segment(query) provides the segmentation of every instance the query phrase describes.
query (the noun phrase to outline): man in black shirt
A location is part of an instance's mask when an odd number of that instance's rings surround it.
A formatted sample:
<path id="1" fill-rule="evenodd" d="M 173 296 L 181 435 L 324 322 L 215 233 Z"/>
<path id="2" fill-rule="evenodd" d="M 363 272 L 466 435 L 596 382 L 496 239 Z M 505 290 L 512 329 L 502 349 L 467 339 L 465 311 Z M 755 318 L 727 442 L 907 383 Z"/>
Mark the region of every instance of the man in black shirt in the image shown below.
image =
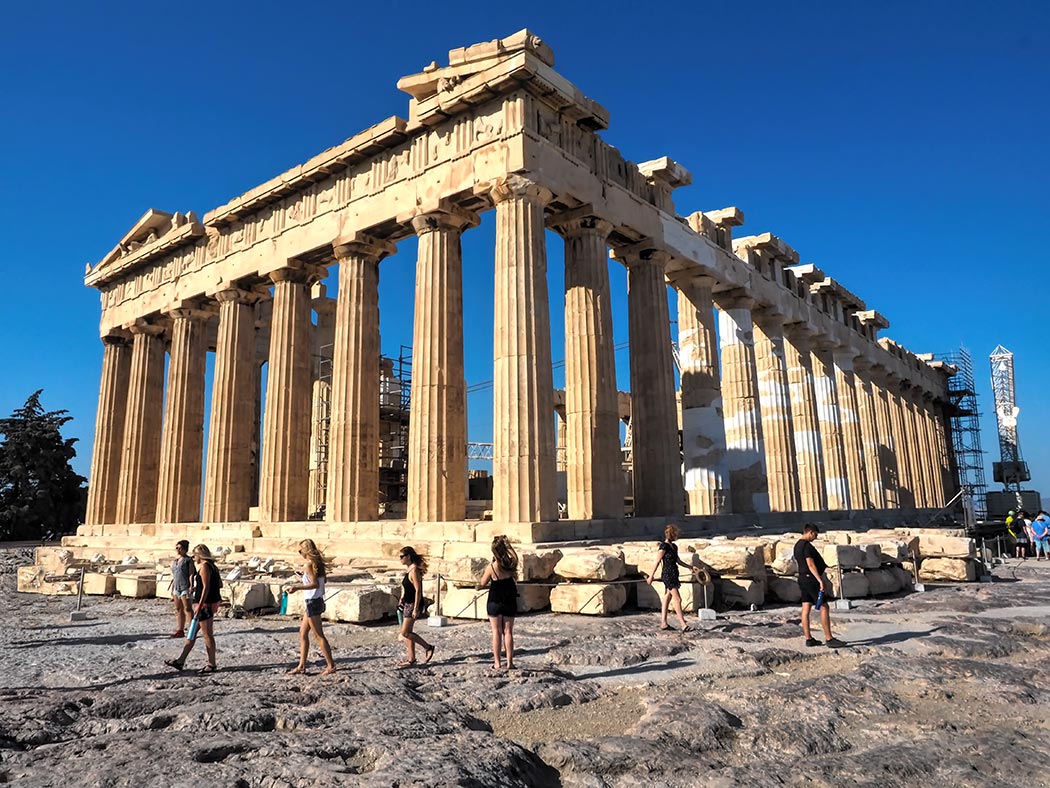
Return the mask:
<path id="1" fill-rule="evenodd" d="M 826 594 L 827 585 L 824 576 L 827 565 L 820 553 L 812 544 L 820 531 L 815 524 L 806 524 L 803 528 L 802 538 L 795 544 L 793 554 L 798 567 L 798 578 L 802 604 L 801 621 L 806 647 L 822 646 L 822 642 L 811 637 L 810 622 L 810 613 L 820 594 Z M 845 643 L 833 637 L 831 629 L 829 605 L 825 602 L 820 605 L 819 612 L 827 647 L 835 648 L 843 647 Z"/>

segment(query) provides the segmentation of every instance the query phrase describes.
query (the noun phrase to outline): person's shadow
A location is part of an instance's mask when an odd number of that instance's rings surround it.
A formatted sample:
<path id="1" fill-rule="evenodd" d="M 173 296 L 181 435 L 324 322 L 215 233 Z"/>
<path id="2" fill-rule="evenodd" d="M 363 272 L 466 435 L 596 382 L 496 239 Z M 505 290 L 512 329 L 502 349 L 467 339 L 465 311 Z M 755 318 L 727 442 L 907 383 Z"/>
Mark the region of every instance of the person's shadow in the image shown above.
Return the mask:
<path id="1" fill-rule="evenodd" d="M 889 633 L 881 636 L 860 640 L 852 640 L 848 641 L 848 646 L 861 646 L 884 645 L 903 642 L 914 639 L 926 637 L 940 630 L 943 627 L 935 627 L 928 630 L 920 631 L 901 631 Z"/>

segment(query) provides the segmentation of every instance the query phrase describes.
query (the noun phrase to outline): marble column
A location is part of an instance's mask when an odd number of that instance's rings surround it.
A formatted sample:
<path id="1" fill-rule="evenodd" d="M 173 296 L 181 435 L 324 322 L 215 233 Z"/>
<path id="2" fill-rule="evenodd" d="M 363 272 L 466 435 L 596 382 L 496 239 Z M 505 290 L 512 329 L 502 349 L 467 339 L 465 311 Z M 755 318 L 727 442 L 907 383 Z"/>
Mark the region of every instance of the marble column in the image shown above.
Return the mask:
<path id="1" fill-rule="evenodd" d="M 664 270 L 669 256 L 655 249 L 622 256 L 628 270 L 628 318 L 630 353 L 630 380 L 632 399 L 632 420 L 634 503 L 636 516 L 674 516 L 683 514 L 685 499 L 682 478 L 667 289 Z"/>
<path id="2" fill-rule="evenodd" d="M 869 496 L 866 472 L 853 369 L 853 352 L 847 349 L 834 352 L 834 359 L 837 395 L 839 400 L 839 411 L 851 504 L 853 509 L 866 509 L 871 507 Z"/>
<path id="3" fill-rule="evenodd" d="M 299 521 L 306 519 L 308 500 L 311 393 L 311 351 L 310 340 L 311 318 L 310 284 L 321 274 L 309 266 L 289 266 L 269 273 L 274 285 L 273 304 L 261 457 L 260 486 L 260 518 L 265 522 Z"/>
<path id="4" fill-rule="evenodd" d="M 680 285 L 678 296 L 678 331 L 681 384 L 682 446 L 685 488 L 690 515 L 712 515 L 730 512 L 730 485 L 713 294 L 714 279 L 707 277 L 696 277 Z"/>
<path id="5" fill-rule="evenodd" d="M 551 223 L 565 240 L 565 421 L 566 429 L 564 449 L 569 519 L 617 518 L 623 516 L 623 494 L 620 464 L 618 407 L 609 278 L 607 237 L 612 228 L 610 223 L 591 215 L 559 216 Z"/>
<path id="6" fill-rule="evenodd" d="M 566 409 L 564 404 L 559 405 L 555 403 L 556 425 L 556 470 L 560 473 L 566 473 L 566 460 L 567 430 L 568 430 Z"/>
<path id="7" fill-rule="evenodd" d="M 311 433 L 309 455 L 308 511 L 311 517 L 317 516 L 322 510 L 326 513 L 327 487 L 329 468 L 329 438 L 331 423 L 331 402 L 332 356 L 334 351 L 336 300 L 328 297 L 326 285 L 319 282 L 312 286 L 312 308 L 316 318 L 312 333 L 312 356 Z"/>
<path id="8" fill-rule="evenodd" d="M 194 307 L 174 309 L 167 314 L 171 321 L 171 336 L 164 421 L 161 443 L 160 466 L 157 505 L 157 521 L 163 523 L 199 522 L 201 510 L 201 478 L 202 474 L 205 372 L 207 351 L 206 334 L 209 313 Z"/>
<path id="9" fill-rule="evenodd" d="M 801 323 L 786 326 L 785 341 L 785 352 L 798 475 L 801 510 L 809 512 L 823 511 L 828 508 L 827 489 L 811 351 L 811 341 L 808 330 Z"/>
<path id="10" fill-rule="evenodd" d="M 117 522 L 117 504 L 128 396 L 132 350 L 125 332 L 115 332 L 101 338 L 104 346 L 100 387 L 85 520 L 88 525 L 112 524 Z"/>
<path id="11" fill-rule="evenodd" d="M 819 428 L 823 453 L 828 510 L 851 510 L 851 503 L 842 430 L 839 413 L 839 399 L 837 393 L 835 366 L 832 348 L 826 345 L 816 345 L 811 353 Z"/>
<path id="12" fill-rule="evenodd" d="M 397 250 L 393 243 L 358 235 L 352 242 L 334 245 L 334 253 L 339 265 L 335 331 L 333 346 L 326 504 L 326 521 L 331 522 L 353 522 L 379 519 L 380 402 L 381 362 L 379 299 L 379 262 Z"/>
<path id="13" fill-rule="evenodd" d="M 555 460 L 552 369 L 545 241 L 544 208 L 553 195 L 545 188 L 516 173 L 497 180 L 490 192 L 496 211 L 494 342 L 494 480 L 493 519 L 497 522 L 527 522 L 556 520 L 558 516 L 555 481 Z"/>
<path id="14" fill-rule="evenodd" d="M 718 327 L 721 355 L 723 404 L 732 511 L 739 514 L 766 512 L 770 510 L 762 421 L 758 391 L 754 330 L 751 309 L 754 301 L 744 296 L 718 293 L 715 298 L 718 309 Z"/>
<path id="15" fill-rule="evenodd" d="M 801 507 L 798 472 L 785 349 L 783 317 L 767 309 L 753 312 L 758 390 L 766 463 L 770 510 L 776 512 L 800 511 Z"/>
<path id="16" fill-rule="evenodd" d="M 914 506 L 918 508 L 924 508 L 928 506 L 923 467 L 924 461 L 915 421 L 914 389 L 910 384 L 902 382 L 901 404 L 903 421 L 904 439 L 909 459 L 910 485 L 914 498 Z"/>
<path id="17" fill-rule="evenodd" d="M 866 475 L 870 505 L 881 510 L 887 507 L 881 470 L 882 465 L 876 418 L 876 407 L 871 379 L 871 365 L 865 358 L 855 358 L 854 363 L 854 376 L 855 392 L 862 445 L 862 452 Z"/>
<path id="18" fill-rule="evenodd" d="M 932 417 L 935 437 L 942 457 L 942 483 L 945 501 L 949 500 L 959 491 L 958 472 L 951 436 L 950 421 L 944 411 L 942 401 L 936 400 L 932 404 Z"/>
<path id="19" fill-rule="evenodd" d="M 921 392 L 917 404 L 917 413 L 923 448 L 926 454 L 928 500 L 931 507 L 939 508 L 944 505 L 943 470 L 942 456 L 936 443 L 933 429 L 931 412 L 932 402 L 932 396 L 926 392 Z"/>
<path id="20" fill-rule="evenodd" d="M 905 401 L 902 392 L 904 384 L 899 378 L 891 377 L 886 388 L 889 414 L 891 418 L 899 481 L 898 496 L 900 508 L 915 508 L 917 504 L 915 484 L 912 472 L 913 461 L 910 443 Z"/>
<path id="21" fill-rule="evenodd" d="M 254 484 L 252 465 L 253 434 L 258 404 L 255 322 L 254 303 L 262 297 L 257 293 L 230 286 L 216 293 L 219 313 L 213 380 L 202 521 L 209 523 L 240 522 L 248 520 Z"/>
<path id="22" fill-rule="evenodd" d="M 418 255 L 416 271 L 411 406 L 408 447 L 408 521 L 427 522 L 462 520 L 465 516 L 466 458 L 467 433 L 465 407 L 462 263 L 460 240 L 462 231 L 479 223 L 476 216 L 451 207 L 446 211 L 435 211 L 418 215 L 411 220 L 418 239 Z"/>
<path id="23" fill-rule="evenodd" d="M 900 495 L 900 475 L 897 459 L 897 442 L 890 412 L 890 403 L 883 377 L 876 377 L 873 381 L 873 394 L 875 409 L 879 463 L 877 467 L 880 475 L 886 508 L 897 508 L 901 506 Z"/>
<path id="24" fill-rule="evenodd" d="M 133 336 L 132 353 L 120 477 L 118 489 L 116 523 L 133 524 L 155 523 L 160 457 L 160 441 L 163 416 L 165 354 L 164 350 L 163 327 L 141 320 L 129 329 Z"/>

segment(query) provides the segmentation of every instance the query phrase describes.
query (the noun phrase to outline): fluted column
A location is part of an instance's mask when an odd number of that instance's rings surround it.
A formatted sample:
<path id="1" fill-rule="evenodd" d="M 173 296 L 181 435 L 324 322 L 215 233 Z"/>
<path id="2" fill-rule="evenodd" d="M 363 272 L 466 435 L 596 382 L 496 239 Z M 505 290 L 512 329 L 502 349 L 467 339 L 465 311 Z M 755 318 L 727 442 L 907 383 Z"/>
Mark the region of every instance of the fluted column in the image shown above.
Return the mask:
<path id="1" fill-rule="evenodd" d="M 871 365 L 865 358 L 855 358 L 854 363 L 854 381 L 858 415 L 862 445 L 862 450 L 870 503 L 872 507 L 881 509 L 886 508 L 886 501 L 881 470 L 882 466 L 876 419 L 876 408 L 871 379 Z"/>
<path id="2" fill-rule="evenodd" d="M 769 512 L 769 497 L 761 415 L 758 391 L 753 322 L 751 310 L 752 300 L 743 296 L 716 295 L 721 356 L 723 404 L 732 507 L 734 513 Z"/>
<path id="3" fill-rule="evenodd" d="M 569 519 L 617 518 L 623 515 L 622 475 L 620 467 L 618 407 L 608 265 L 609 259 L 606 240 L 612 228 L 610 223 L 590 215 L 559 216 L 551 223 L 565 239 L 565 411 L 566 439 L 564 451 Z"/>
<path id="4" fill-rule="evenodd" d="M 311 386 L 311 368 L 310 337 L 311 319 L 310 284 L 321 273 L 307 266 L 280 268 L 270 274 L 274 290 L 264 418 L 260 481 L 260 516 L 263 521 L 274 522 L 298 521 L 306 518 L 308 501 Z"/>
<path id="5" fill-rule="evenodd" d="M 214 368 L 202 521 L 210 523 L 239 522 L 248 520 L 254 482 L 252 467 L 252 449 L 258 393 L 256 386 L 257 369 L 254 303 L 261 297 L 258 293 L 231 287 L 218 292 L 215 297 L 219 304 L 219 315 Z"/>
<path id="6" fill-rule="evenodd" d="M 104 347 L 99 395 L 85 521 L 87 525 L 112 524 L 117 522 L 117 505 L 122 458 L 132 352 L 127 335 L 123 332 L 116 332 L 102 338 Z"/>
<path id="7" fill-rule="evenodd" d="M 201 477 L 202 473 L 205 371 L 207 348 L 205 335 L 209 313 L 193 307 L 175 309 L 167 314 L 171 322 L 171 341 L 164 423 L 161 444 L 161 471 L 159 480 L 157 504 L 157 521 L 163 523 L 199 522 L 201 509 Z"/>
<path id="8" fill-rule="evenodd" d="M 819 428 L 823 453 L 828 510 L 850 510 L 851 503 L 843 437 L 839 414 L 839 400 L 837 391 L 833 350 L 825 345 L 814 346 L 812 358 Z"/>
<path id="9" fill-rule="evenodd" d="M 873 395 L 875 407 L 877 446 L 879 461 L 877 468 L 880 475 L 886 508 L 897 508 L 901 506 L 900 491 L 900 475 L 897 459 L 897 441 L 890 411 L 890 402 L 883 379 L 875 378 L 873 382 Z"/>
<path id="10" fill-rule="evenodd" d="M 461 520 L 465 517 L 466 462 L 467 432 L 466 428 L 463 332 L 463 299 L 460 237 L 463 229 L 477 224 L 477 217 L 450 207 L 448 211 L 435 211 L 418 215 L 411 220 L 418 237 L 418 255 L 416 271 L 411 408 L 408 448 L 408 520 L 424 522 Z"/>
<path id="11" fill-rule="evenodd" d="M 677 409 L 669 320 L 668 297 L 664 271 L 668 256 L 661 251 L 645 250 L 639 253 L 618 255 L 628 267 L 628 310 L 632 412 L 634 502 L 636 516 L 674 516 L 684 513 L 684 496 L 679 448 Z"/>
<path id="12" fill-rule="evenodd" d="M 133 336 L 132 353 L 116 519 L 117 523 L 155 523 L 156 512 L 164 390 L 164 354 L 163 327 L 139 321 L 129 329 Z"/>
<path id="13" fill-rule="evenodd" d="M 863 447 L 854 379 L 852 350 L 844 349 L 834 353 L 837 395 L 839 399 L 839 410 L 851 503 L 853 509 L 863 509 L 870 508 L 871 504 L 869 497 L 866 470 L 864 462 Z"/>
<path id="14" fill-rule="evenodd" d="M 927 458 L 926 466 L 927 472 L 928 506 L 940 508 L 945 502 L 944 496 L 942 459 L 935 439 L 931 417 L 932 396 L 926 392 L 920 392 L 916 403 L 917 413 L 923 448 Z"/>
<path id="15" fill-rule="evenodd" d="M 553 393 L 544 218 L 544 208 L 552 193 L 521 175 L 511 175 L 497 180 L 490 192 L 496 211 L 494 343 L 494 482 L 493 519 L 501 523 L 557 520 L 553 410 Z"/>
<path id="16" fill-rule="evenodd" d="M 333 346 L 326 504 L 326 520 L 330 522 L 348 522 L 378 519 L 379 513 L 380 392 L 381 362 L 379 303 L 379 262 L 397 250 L 392 243 L 359 235 L 349 242 L 334 245 L 334 252 L 339 266 L 335 334 Z M 412 400 L 414 417 L 416 403 Z"/>
<path id="17" fill-rule="evenodd" d="M 913 462 L 905 399 L 902 393 L 905 384 L 894 376 L 889 381 L 886 389 L 895 445 L 895 454 L 898 466 L 899 490 L 899 507 L 904 508 L 914 508 L 918 505 L 914 477 L 912 472 Z"/>
<path id="18" fill-rule="evenodd" d="M 903 420 L 904 438 L 908 453 L 911 487 L 914 497 L 914 506 L 921 508 L 928 506 L 926 486 L 925 487 L 924 459 L 915 419 L 914 388 L 911 384 L 902 382 L 901 404 Z"/>
<path id="19" fill-rule="evenodd" d="M 678 330 L 681 385 L 682 445 L 685 487 L 690 515 L 712 515 L 730 512 L 730 484 L 716 328 L 712 289 L 715 283 L 711 277 L 696 277 L 681 285 L 678 295 Z"/>
<path id="20" fill-rule="evenodd" d="M 934 400 L 931 404 L 931 416 L 933 425 L 934 435 L 942 462 L 942 487 L 945 502 L 953 497 L 959 490 L 957 476 L 958 472 L 951 438 L 950 423 L 944 411 L 943 400 Z"/>
<path id="21" fill-rule="evenodd" d="M 766 463 L 770 508 L 774 512 L 801 510 L 798 474 L 784 341 L 783 317 L 767 310 L 754 312 L 755 348 L 759 399 Z"/>
<path id="22" fill-rule="evenodd" d="M 807 331 L 800 323 L 788 326 L 785 335 L 785 352 L 796 457 L 799 481 L 800 503 L 802 510 L 809 512 L 827 510 L 828 504 L 823 452 L 811 353 L 811 342 Z"/>

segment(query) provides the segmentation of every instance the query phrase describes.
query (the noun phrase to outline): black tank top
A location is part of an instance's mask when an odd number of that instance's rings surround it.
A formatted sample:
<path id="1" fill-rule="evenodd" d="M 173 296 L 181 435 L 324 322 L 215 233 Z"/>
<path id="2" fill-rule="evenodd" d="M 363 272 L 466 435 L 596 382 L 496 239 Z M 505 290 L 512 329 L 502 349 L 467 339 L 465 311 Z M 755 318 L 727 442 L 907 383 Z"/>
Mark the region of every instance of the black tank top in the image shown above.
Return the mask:
<path id="1" fill-rule="evenodd" d="M 411 581 L 409 573 L 406 573 L 402 585 L 403 587 L 402 602 L 406 605 L 414 604 L 415 600 L 415 587 Z"/>

